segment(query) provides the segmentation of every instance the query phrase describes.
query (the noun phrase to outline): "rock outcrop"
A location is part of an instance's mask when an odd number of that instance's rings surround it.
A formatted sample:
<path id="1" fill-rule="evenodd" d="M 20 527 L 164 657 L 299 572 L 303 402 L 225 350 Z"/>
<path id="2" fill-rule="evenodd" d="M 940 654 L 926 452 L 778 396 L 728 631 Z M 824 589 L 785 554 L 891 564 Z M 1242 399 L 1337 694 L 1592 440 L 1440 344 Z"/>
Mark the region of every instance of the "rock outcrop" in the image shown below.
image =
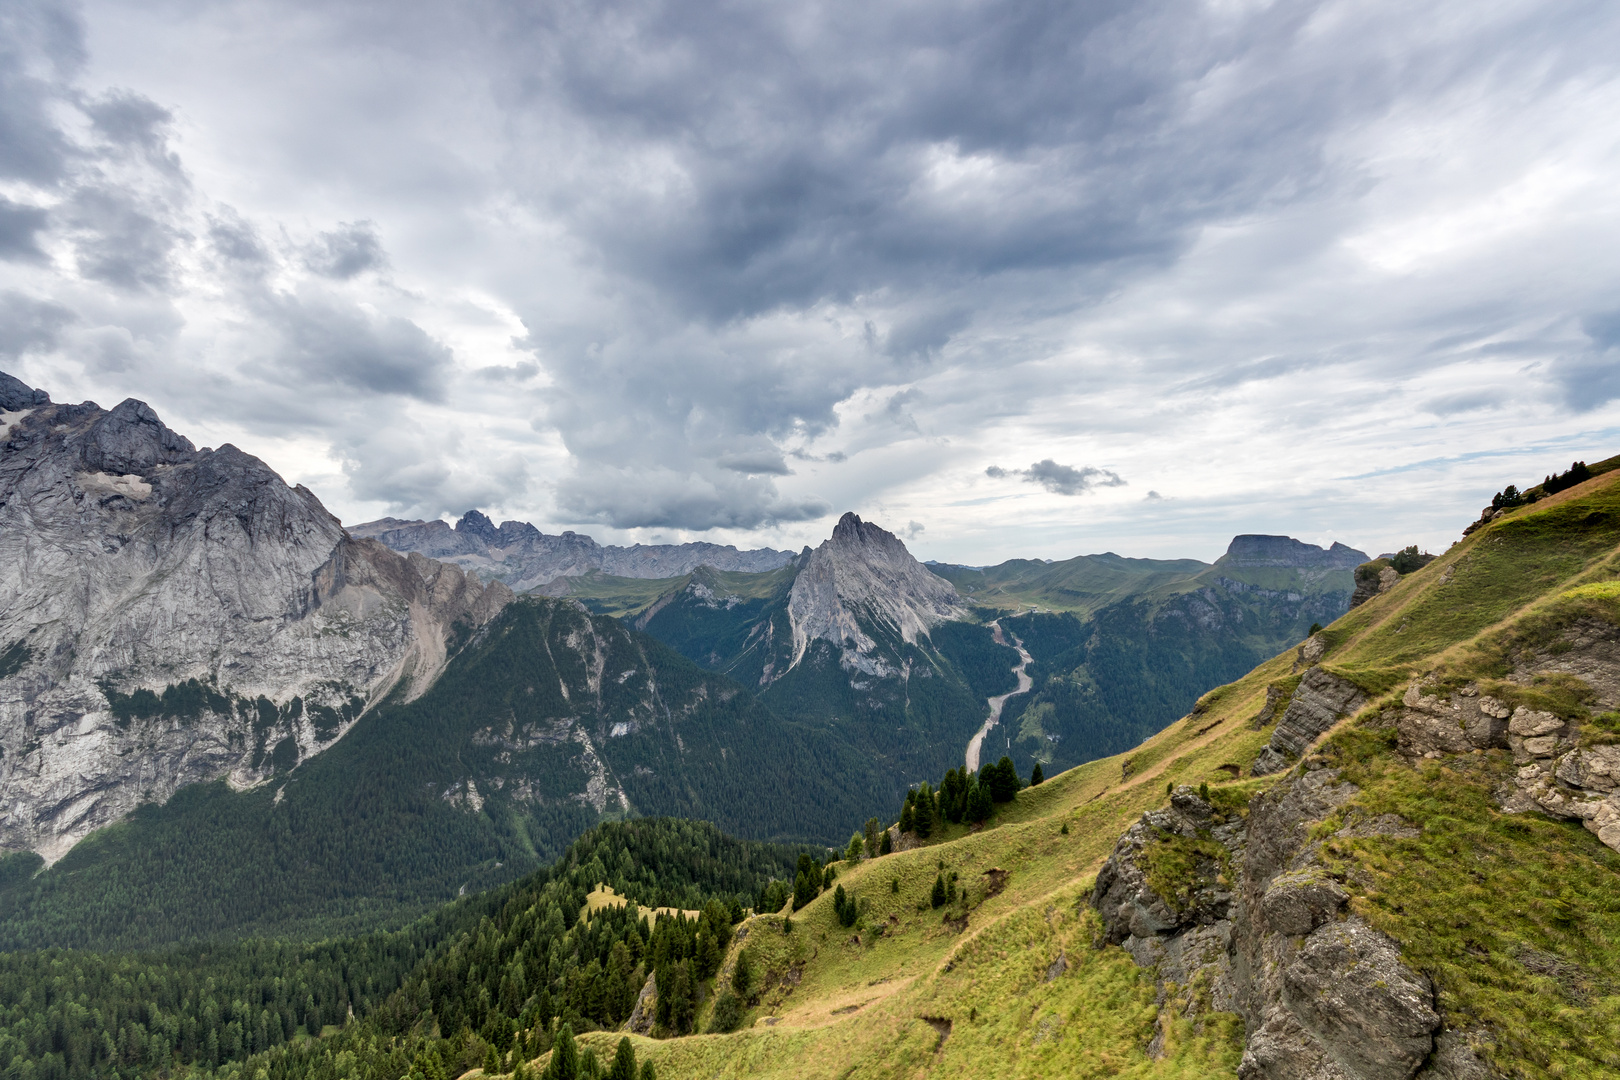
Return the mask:
<path id="1" fill-rule="evenodd" d="M 918 562 L 895 535 L 848 512 L 839 521 L 830 539 L 808 554 L 796 576 L 787 606 L 793 634 L 793 665 L 797 664 L 812 640 L 824 640 L 841 649 L 843 666 L 880 676 L 894 673 L 883 657 L 873 634 L 890 634 L 909 644 L 943 621 L 965 618 L 969 613 L 953 586 Z"/>
<path id="2" fill-rule="evenodd" d="M 1532 686 L 1538 676 L 1558 675 L 1579 680 L 1589 693 L 1588 717 L 1567 716 L 1522 705 L 1510 706 L 1470 683 L 1446 692 L 1414 682 L 1404 693 L 1401 708 L 1386 712 L 1383 720 L 1397 728 L 1400 749 L 1411 758 L 1435 758 L 1478 750 L 1507 749 L 1519 770 L 1498 796 L 1508 812 L 1538 811 L 1564 820 L 1579 820 L 1607 846 L 1620 852 L 1620 734 L 1598 725 L 1595 718 L 1620 708 L 1620 627 L 1585 619 L 1563 633 L 1557 647 L 1540 656 L 1524 657 L 1511 676 L 1511 681 Z"/>
<path id="3" fill-rule="evenodd" d="M 470 509 L 453 528 L 445 522 L 386 518 L 350 527 L 352 536 L 374 538 L 397 552 L 415 552 L 453 564 L 489 580 L 500 580 L 518 592 L 537 590 L 560 596 L 569 594 L 566 579 L 595 571 L 621 577 L 655 579 L 683 576 L 704 565 L 721 571 L 762 572 L 778 569 L 792 560 L 792 552 L 769 549 L 739 550 L 733 546 L 699 542 L 674 545 L 599 545 L 593 538 L 570 531 L 548 536 L 527 522 L 507 521 L 497 526 L 483 513 Z"/>
<path id="4" fill-rule="evenodd" d="M 424 691 L 442 667 L 457 624 L 475 628 L 497 613 L 512 594 L 421 556 L 400 556 L 373 540 L 353 539 L 309 490 L 289 487 L 264 463 L 232 446 L 198 451 L 142 402 L 127 400 L 109 412 L 92 403 L 62 406 L 8 377 L 0 383 L 4 427 L 0 449 L 0 809 L 0 851 L 36 850 L 52 862 L 91 830 L 116 820 L 144 801 L 163 801 L 182 784 L 225 777 L 238 786 L 252 785 L 318 751 L 345 733 L 368 703 L 405 680 L 408 696 Z"/>
<path id="5" fill-rule="evenodd" d="M 1429 979 L 1402 962 L 1399 945 L 1346 910 L 1348 892 L 1320 863 L 1310 829 L 1358 792 L 1339 772 L 1309 758 L 1300 773 L 1251 801 L 1246 817 L 1225 814 L 1186 786 L 1175 790 L 1169 808 L 1149 812 L 1121 838 L 1097 879 L 1092 901 L 1101 915 L 1106 942 L 1123 946 L 1142 966 L 1155 970 L 1162 1009 L 1238 1012 L 1245 1020 L 1246 1044 L 1238 1075 L 1245 1080 L 1408 1080 L 1426 1066 L 1425 1077 L 1491 1076 L 1461 1033 L 1445 1030 Z M 1386 828 L 1375 821 L 1344 826 L 1350 829 Z M 1183 867 L 1178 878 L 1166 878 L 1166 866 Z M 1410 828 L 1397 821 L 1387 829 Z"/>
<path id="6" fill-rule="evenodd" d="M 1319 667 L 1311 667 L 1305 672 L 1267 746 L 1262 749 L 1251 770 L 1254 776 L 1267 775 L 1281 770 L 1299 758 L 1315 740 L 1340 720 L 1360 710 L 1367 702 L 1366 695 L 1354 684 Z M 1321 659 L 1319 650 L 1314 657 Z"/>

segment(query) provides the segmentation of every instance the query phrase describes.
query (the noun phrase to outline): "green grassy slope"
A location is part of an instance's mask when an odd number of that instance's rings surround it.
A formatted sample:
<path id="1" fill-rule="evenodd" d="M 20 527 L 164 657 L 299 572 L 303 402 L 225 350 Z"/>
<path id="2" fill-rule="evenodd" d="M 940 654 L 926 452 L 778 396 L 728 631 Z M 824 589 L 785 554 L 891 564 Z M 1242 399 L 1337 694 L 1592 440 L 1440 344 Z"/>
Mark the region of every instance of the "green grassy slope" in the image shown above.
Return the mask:
<path id="1" fill-rule="evenodd" d="M 976 605 L 1007 610 L 1034 608 L 1045 611 L 1070 612 L 1083 616 L 1119 601 L 1169 585 L 1183 582 L 1210 568 L 1198 560 L 1161 560 L 1128 558 L 1106 553 L 1098 555 L 1085 555 L 1057 562 L 1016 559 L 991 567 L 974 568 L 945 564 L 930 564 L 930 570 L 952 582 L 961 594 Z"/>
<path id="2" fill-rule="evenodd" d="M 838 879 L 866 910 L 857 935 L 838 926 L 825 895 L 795 917 L 791 935 L 764 927 L 761 954 L 798 982 L 762 996 L 739 1033 L 645 1044 L 641 1053 L 658 1063 L 661 1077 L 856 1077 L 964 1072 L 1002 1076 L 1233 1076 L 1244 1033 L 1238 1018 L 1206 1015 L 1199 1024 L 1158 1013 L 1148 977 L 1117 949 L 1096 950 L 1086 900 L 1093 875 L 1119 834 L 1144 810 L 1163 803 L 1167 783 L 1206 783 L 1233 805 L 1282 778 L 1232 780 L 1251 763 L 1270 731 L 1253 725 L 1269 684 L 1289 684 L 1292 649 L 1208 696 L 1194 714 L 1123 755 L 1083 765 L 1025 792 L 986 829 L 851 867 Z M 1328 736 L 1321 750 L 1363 789 L 1341 813 L 1395 814 L 1422 827 L 1419 838 L 1376 837 L 1338 841 L 1329 850 L 1352 891 L 1351 907 L 1400 943 L 1408 963 L 1434 977 L 1448 1024 L 1486 1031 L 1487 1055 L 1504 1074 L 1531 1077 L 1615 1075 L 1620 954 L 1620 858 L 1579 825 L 1499 811 L 1493 793 L 1515 767 L 1502 750 L 1409 766 L 1395 752 L 1375 705 Z M 1501 677 L 1503 657 L 1582 618 L 1620 625 L 1620 484 L 1597 480 L 1492 524 L 1329 628 L 1328 667 L 1396 696 L 1409 676 L 1431 671 L 1450 680 Z M 933 911 L 925 897 L 942 863 L 970 885 L 967 907 Z M 1011 871 L 1004 892 L 988 897 L 977 884 L 991 866 Z M 1144 1051 L 1161 1019 L 1166 1055 L 1156 1061 Z M 1546 705 L 1547 687 L 1525 686 L 1524 699 Z M 1059 952 L 1072 967 L 1046 981 Z M 960 933 L 944 919 L 968 916 Z"/>

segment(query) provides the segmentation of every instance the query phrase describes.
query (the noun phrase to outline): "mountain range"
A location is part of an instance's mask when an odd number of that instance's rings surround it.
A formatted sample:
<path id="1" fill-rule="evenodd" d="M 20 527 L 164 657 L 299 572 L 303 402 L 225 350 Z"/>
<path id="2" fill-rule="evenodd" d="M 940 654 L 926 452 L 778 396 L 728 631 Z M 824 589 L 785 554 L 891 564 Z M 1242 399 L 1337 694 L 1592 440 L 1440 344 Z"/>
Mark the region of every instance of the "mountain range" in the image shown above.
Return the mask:
<path id="1" fill-rule="evenodd" d="M 734 547 L 699 542 L 670 545 L 599 545 L 593 538 L 569 531 L 548 536 L 527 522 L 505 521 L 498 527 L 477 509 L 467 512 L 453 527 L 445 522 L 386 518 L 349 527 L 352 536 L 375 539 L 401 553 L 418 553 L 504 583 L 516 591 L 529 591 L 564 579 L 597 573 L 626 578 L 663 578 L 687 574 L 700 565 L 727 571 L 764 572 L 786 565 L 794 553 L 764 549 L 740 551 Z M 549 591 L 556 595 L 567 595 L 566 584 Z"/>
<path id="2" fill-rule="evenodd" d="M 824 543 L 762 573 L 697 567 L 669 579 L 574 577 L 585 596 L 516 595 L 502 583 L 345 531 L 314 499 L 235 447 L 198 450 L 140 403 L 68 405 L 0 376 L 0 687 L 4 847 L 0 863 L 0 1072 L 16 1080 L 434 1080 L 568 1076 L 841 1078 L 959 1072 L 1010 1077 L 1237 1077 L 1241 1080 L 1476 1080 L 1616 1076 L 1620 916 L 1620 457 L 1514 495 L 1444 553 L 1379 559 L 1277 537 L 1239 536 L 1216 564 L 1100 557 L 928 569 L 889 531 L 847 513 Z M 1024 756 L 963 777 L 965 736 Z"/>

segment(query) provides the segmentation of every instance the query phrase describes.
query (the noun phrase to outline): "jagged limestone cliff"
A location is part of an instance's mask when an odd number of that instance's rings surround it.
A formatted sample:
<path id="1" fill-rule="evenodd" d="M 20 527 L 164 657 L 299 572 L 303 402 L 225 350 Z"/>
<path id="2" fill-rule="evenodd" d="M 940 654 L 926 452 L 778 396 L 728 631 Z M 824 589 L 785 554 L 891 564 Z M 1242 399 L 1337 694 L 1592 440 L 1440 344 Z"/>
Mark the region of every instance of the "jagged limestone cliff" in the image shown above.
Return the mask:
<path id="1" fill-rule="evenodd" d="M 63 406 L 7 377 L 0 408 L 0 671 L 0 850 L 36 850 L 52 862 L 93 829 L 117 820 L 144 801 L 163 801 L 182 784 L 223 777 L 245 787 L 292 766 L 340 737 L 369 703 L 404 680 L 407 695 L 422 693 L 441 668 L 457 624 L 470 629 L 490 619 L 512 595 L 419 555 L 403 557 L 370 540 L 354 540 L 309 490 L 289 487 L 264 463 L 232 446 L 200 450 L 165 426 L 149 406 L 131 398 L 108 412 L 93 403 Z"/>

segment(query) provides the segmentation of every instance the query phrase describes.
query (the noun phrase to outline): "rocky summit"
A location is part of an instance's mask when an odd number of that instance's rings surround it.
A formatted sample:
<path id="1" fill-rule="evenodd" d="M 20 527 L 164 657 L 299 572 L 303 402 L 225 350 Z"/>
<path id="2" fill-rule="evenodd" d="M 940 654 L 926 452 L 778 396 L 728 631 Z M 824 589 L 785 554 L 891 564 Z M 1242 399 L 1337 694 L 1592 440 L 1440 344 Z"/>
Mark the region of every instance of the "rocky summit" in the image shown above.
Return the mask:
<path id="1" fill-rule="evenodd" d="M 942 622 L 964 618 L 968 613 L 954 587 L 918 562 L 895 535 L 848 512 L 835 527 L 831 537 L 806 557 L 789 596 L 788 611 L 793 631 L 793 664 L 800 662 L 811 640 L 824 640 L 841 649 L 845 666 L 887 675 L 873 655 L 878 644 L 865 626 L 887 628 L 908 644 Z"/>
<path id="2" fill-rule="evenodd" d="M 0 381 L 0 735 L 0 850 L 35 850 L 52 862 L 88 833 L 194 781 L 227 778 L 238 788 L 255 785 L 337 740 L 372 702 L 397 685 L 406 696 L 420 694 L 441 670 L 452 634 L 487 622 L 513 594 L 419 555 L 401 556 L 374 541 L 352 537 L 308 489 L 290 487 L 263 462 L 231 445 L 199 450 L 133 398 L 108 411 L 91 402 L 66 406 L 6 375 Z"/>

